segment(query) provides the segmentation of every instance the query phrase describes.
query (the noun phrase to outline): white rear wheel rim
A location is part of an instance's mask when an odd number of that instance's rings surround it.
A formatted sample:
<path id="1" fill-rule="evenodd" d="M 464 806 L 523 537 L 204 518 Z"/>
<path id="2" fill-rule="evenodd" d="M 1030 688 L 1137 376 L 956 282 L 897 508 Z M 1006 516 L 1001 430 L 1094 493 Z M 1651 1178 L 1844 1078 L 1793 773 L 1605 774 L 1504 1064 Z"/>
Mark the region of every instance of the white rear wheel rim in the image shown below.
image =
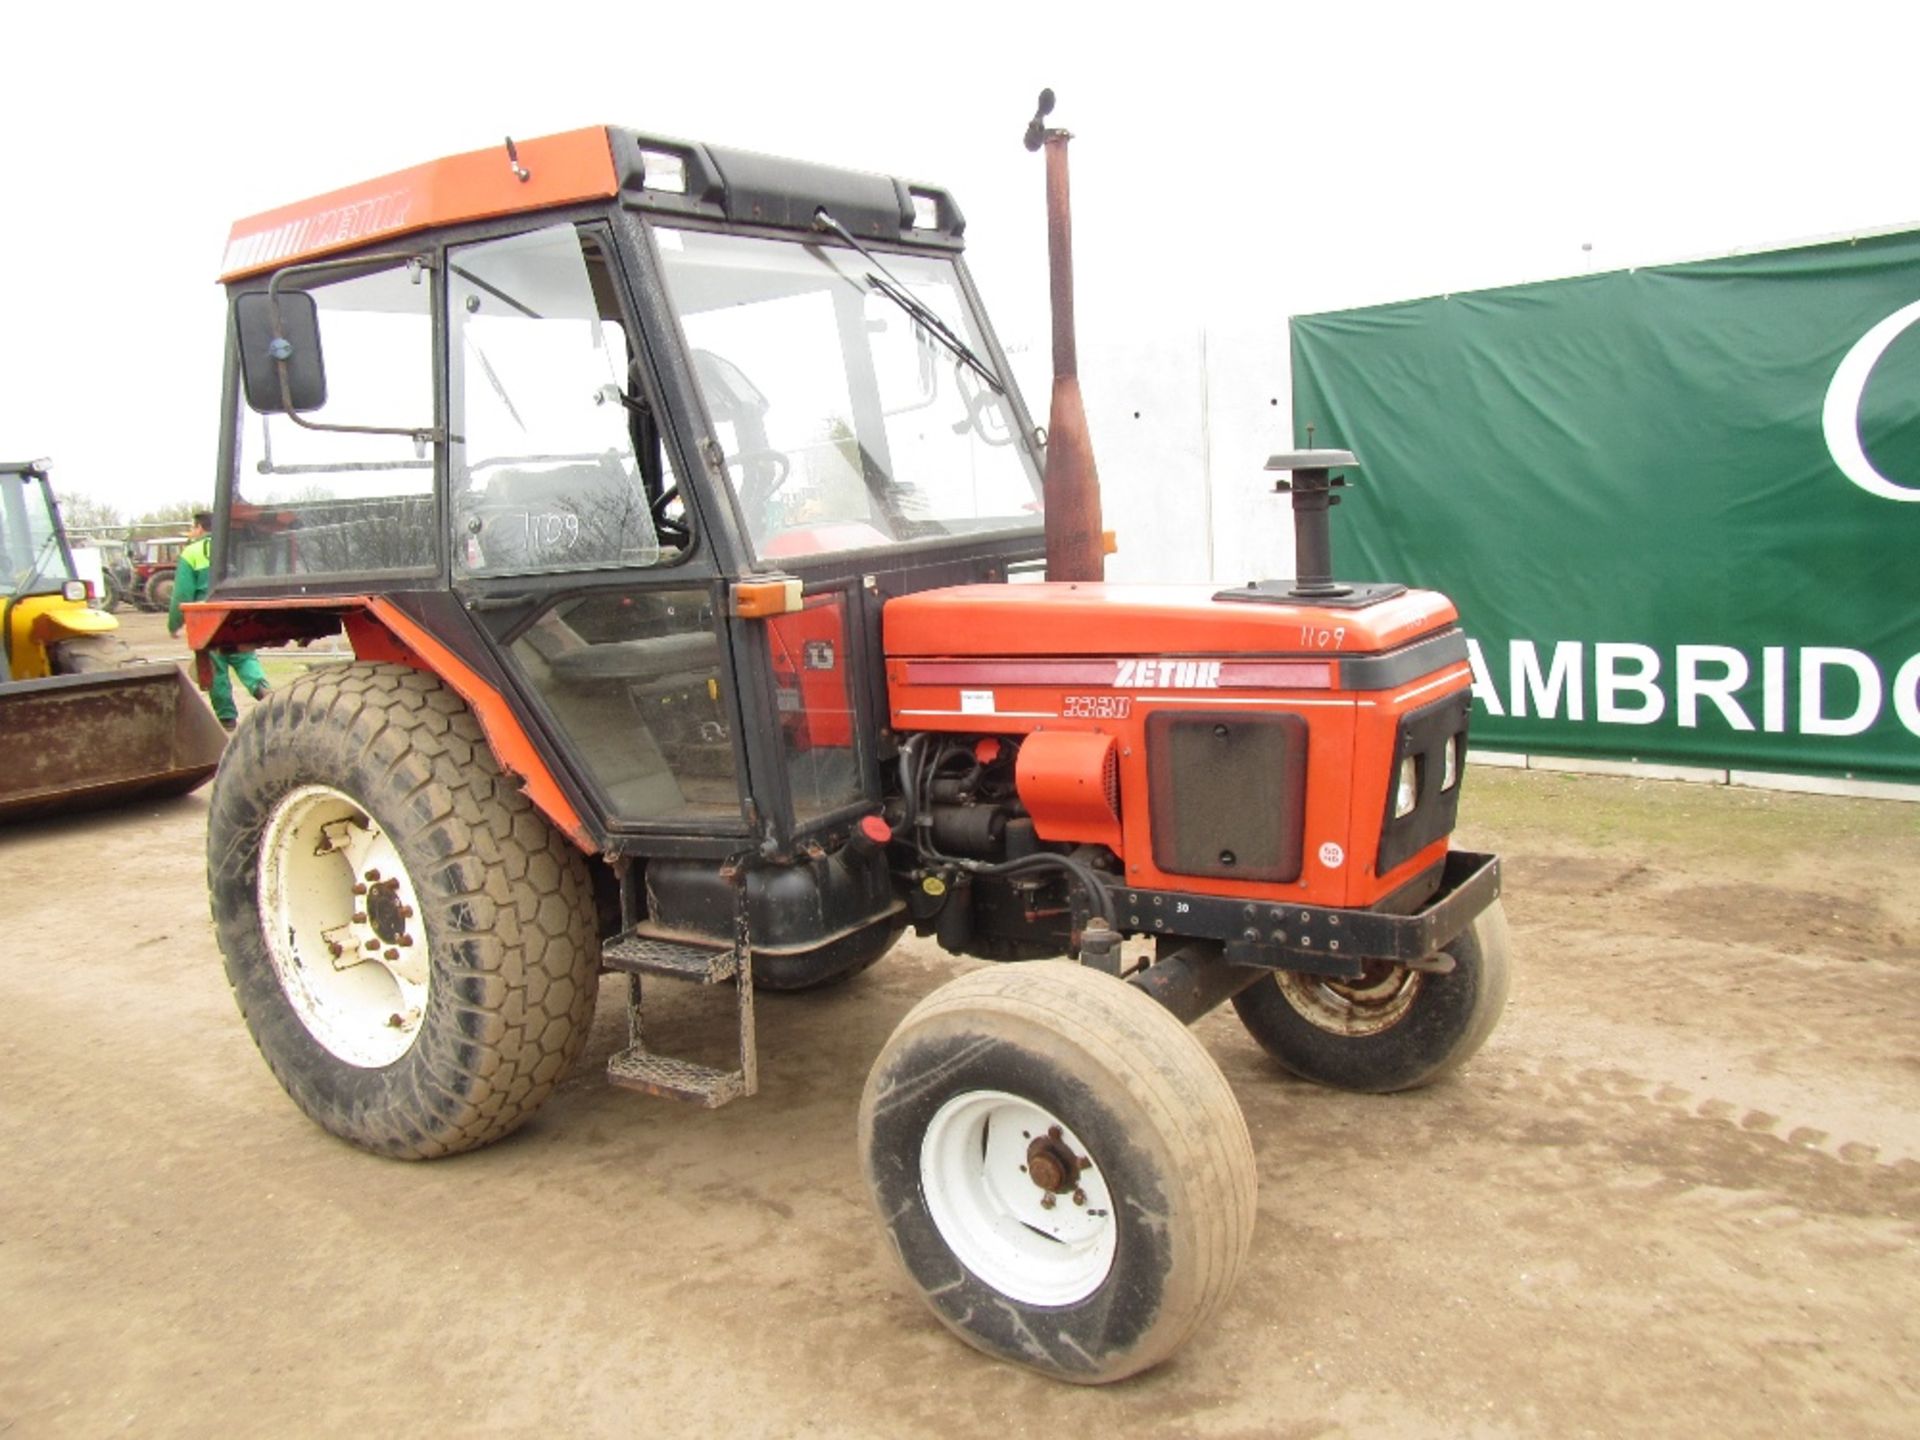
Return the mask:
<path id="1" fill-rule="evenodd" d="M 1064 1306 L 1080 1302 L 1098 1290 L 1111 1272 L 1118 1242 L 1112 1197 L 1096 1157 L 1056 1116 L 1028 1100 L 1000 1091 L 969 1091 L 949 1099 L 935 1114 L 922 1137 L 920 1164 L 922 1190 L 930 1215 L 948 1249 L 977 1279 L 1013 1301 L 1034 1306 Z M 1028 1173 L 1027 1160 L 1035 1138 L 1051 1136 L 1056 1148 L 1087 1162 L 1067 1191 L 1046 1190 Z"/>
<path id="2" fill-rule="evenodd" d="M 328 785 L 305 785 L 290 791 L 274 808 L 263 831 L 258 886 L 259 909 L 266 948 L 289 1005 L 315 1040 L 342 1061 L 360 1068 L 380 1068 L 401 1059 L 417 1038 L 426 1012 L 430 981 L 428 955 L 416 892 L 391 840 L 359 803 Z"/>

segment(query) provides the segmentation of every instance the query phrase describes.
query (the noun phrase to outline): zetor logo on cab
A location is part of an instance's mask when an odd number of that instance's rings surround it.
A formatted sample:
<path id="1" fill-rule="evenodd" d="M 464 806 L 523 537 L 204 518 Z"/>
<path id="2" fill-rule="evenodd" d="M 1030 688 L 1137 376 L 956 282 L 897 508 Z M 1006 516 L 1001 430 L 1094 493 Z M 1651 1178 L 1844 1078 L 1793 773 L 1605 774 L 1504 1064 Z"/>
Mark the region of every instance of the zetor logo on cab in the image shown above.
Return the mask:
<path id="1" fill-rule="evenodd" d="M 1113 684 L 1117 687 L 1219 688 L 1222 662 L 1144 658 L 1119 661 Z"/>

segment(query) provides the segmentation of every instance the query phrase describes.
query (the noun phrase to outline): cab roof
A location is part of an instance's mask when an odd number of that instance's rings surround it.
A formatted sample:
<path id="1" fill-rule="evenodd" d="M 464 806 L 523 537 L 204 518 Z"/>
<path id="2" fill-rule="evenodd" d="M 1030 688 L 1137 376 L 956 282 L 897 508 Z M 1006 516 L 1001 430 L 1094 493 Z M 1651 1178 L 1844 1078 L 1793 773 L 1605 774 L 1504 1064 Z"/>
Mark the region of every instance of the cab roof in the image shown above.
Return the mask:
<path id="1" fill-rule="evenodd" d="M 668 217 L 701 218 L 762 227 L 810 230 L 815 209 L 824 205 L 849 231 L 862 238 L 959 250 L 965 222 L 948 191 L 917 182 L 598 126 L 443 158 L 237 221 L 230 230 L 220 279 L 231 282 L 389 239 L 461 223 L 620 197 L 624 203 Z"/>

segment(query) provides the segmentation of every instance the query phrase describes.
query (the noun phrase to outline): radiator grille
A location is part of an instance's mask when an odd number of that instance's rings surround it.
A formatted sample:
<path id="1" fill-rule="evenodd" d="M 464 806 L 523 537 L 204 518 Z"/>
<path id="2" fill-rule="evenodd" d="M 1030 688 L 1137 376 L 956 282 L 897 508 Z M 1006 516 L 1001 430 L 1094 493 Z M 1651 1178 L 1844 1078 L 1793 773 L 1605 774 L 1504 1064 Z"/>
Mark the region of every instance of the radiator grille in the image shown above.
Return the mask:
<path id="1" fill-rule="evenodd" d="M 1301 867 L 1307 728 L 1303 718 L 1291 715 L 1249 716 L 1239 712 L 1162 712 L 1148 718 L 1147 733 L 1153 850 L 1156 867 L 1167 873 L 1267 881 L 1297 880 Z"/>

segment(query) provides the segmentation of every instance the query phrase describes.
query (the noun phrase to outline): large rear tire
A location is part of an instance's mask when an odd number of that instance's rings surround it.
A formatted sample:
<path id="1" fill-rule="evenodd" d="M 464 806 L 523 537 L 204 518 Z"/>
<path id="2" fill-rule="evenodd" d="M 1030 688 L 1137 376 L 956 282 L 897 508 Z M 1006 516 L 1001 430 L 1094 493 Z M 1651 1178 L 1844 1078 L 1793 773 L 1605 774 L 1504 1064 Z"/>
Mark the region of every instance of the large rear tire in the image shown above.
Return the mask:
<path id="1" fill-rule="evenodd" d="M 169 610 L 175 584 L 175 575 L 169 571 L 162 571 L 151 576 L 146 584 L 144 592 L 147 608 L 164 613 Z"/>
<path id="2" fill-rule="evenodd" d="M 1245 1123 L 1230 1089 L 1209 1055 L 1172 1015 L 1125 983 L 1067 962 L 1050 961 L 992 967 L 963 976 L 932 994 L 904 1018 L 872 1069 L 860 1109 L 860 1145 L 878 1216 L 912 1284 L 943 1324 L 981 1351 L 1081 1384 L 1117 1380 L 1157 1364 L 1185 1342 L 1227 1299 L 1247 1252 L 1255 1213 L 1256 1166 Z"/>
<path id="3" fill-rule="evenodd" d="M 326 1130 L 370 1152 L 424 1159 L 476 1148 L 512 1132 L 542 1104 L 584 1044 L 593 1012 L 599 953 L 594 903 L 584 862 L 498 767 L 472 714 L 435 676 L 401 666 L 358 664 L 318 669 L 269 695 L 230 747 L 215 780 L 207 833 L 213 915 L 235 997 L 264 1059 L 297 1105 Z"/>
<path id="4" fill-rule="evenodd" d="M 1509 934 L 1502 907 L 1497 901 L 1442 950 L 1455 960 L 1452 972 L 1441 974 L 1381 963 L 1354 980 L 1282 972 L 1239 993 L 1232 1002 L 1249 1033 L 1285 1069 L 1301 1078 L 1338 1088 L 1375 1093 L 1405 1090 L 1428 1084 L 1467 1061 L 1489 1037 L 1505 1007 L 1510 979 Z"/>

